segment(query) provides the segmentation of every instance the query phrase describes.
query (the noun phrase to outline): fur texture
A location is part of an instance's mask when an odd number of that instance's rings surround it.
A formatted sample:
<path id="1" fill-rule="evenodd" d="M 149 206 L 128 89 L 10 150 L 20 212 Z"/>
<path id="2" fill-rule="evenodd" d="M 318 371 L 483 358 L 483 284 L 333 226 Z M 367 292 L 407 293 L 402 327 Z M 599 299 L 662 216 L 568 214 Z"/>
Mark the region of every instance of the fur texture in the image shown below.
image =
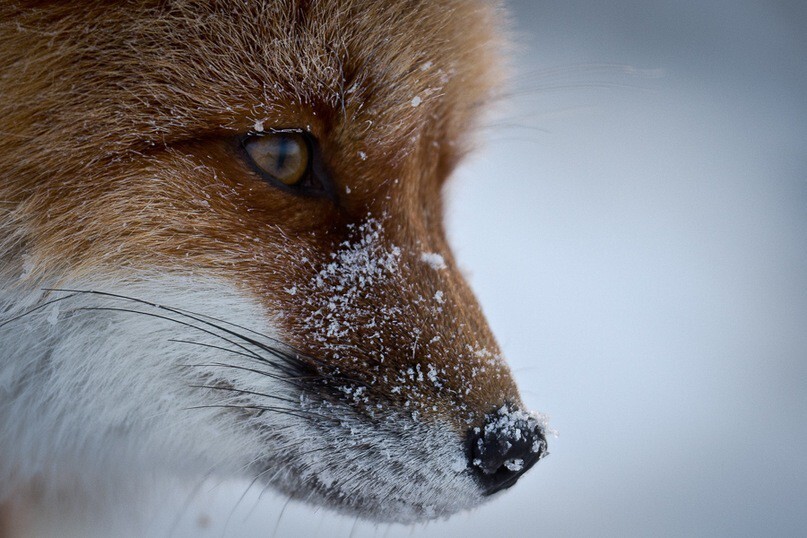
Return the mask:
<path id="1" fill-rule="evenodd" d="M 451 256 L 442 225 L 441 187 L 466 149 L 482 104 L 495 97 L 501 15 L 496 4 L 464 0 L 179 2 L 2 2 L 0 9 L 0 205 L 0 503 L 32 489 L 37 503 L 48 507 L 67 491 L 90 507 L 103 490 L 152 476 L 247 475 L 273 485 L 288 495 L 378 520 L 411 521 L 447 515 L 479 503 L 484 498 L 467 462 L 466 436 L 495 410 L 520 406 L 518 392 L 480 310 Z M 244 162 L 236 140 L 265 128 L 300 128 L 316 138 L 338 195 L 335 200 L 289 195 L 261 180 Z M 516 415 L 523 427 L 541 428 L 536 418 Z"/>

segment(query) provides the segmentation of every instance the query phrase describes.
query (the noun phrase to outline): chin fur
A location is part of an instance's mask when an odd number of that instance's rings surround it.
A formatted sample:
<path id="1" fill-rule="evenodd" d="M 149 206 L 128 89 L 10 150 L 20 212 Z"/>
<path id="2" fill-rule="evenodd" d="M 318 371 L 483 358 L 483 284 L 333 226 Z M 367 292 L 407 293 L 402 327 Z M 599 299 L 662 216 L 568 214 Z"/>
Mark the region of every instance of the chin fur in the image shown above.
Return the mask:
<path id="1" fill-rule="evenodd" d="M 35 483 L 44 497 L 58 497 L 63 486 L 69 484 L 72 496 L 103 499 L 122 486 L 134 490 L 168 472 L 173 476 L 243 476 L 275 487 L 295 498 L 378 520 L 408 522 L 445 516 L 479 503 L 482 497 L 466 466 L 461 438 L 444 423 L 418 421 L 410 415 L 379 405 L 359 411 L 339 398 L 344 386 L 305 382 L 307 365 L 279 341 L 271 323 L 248 295 L 218 278 L 143 276 L 112 284 L 112 279 L 59 284 L 59 291 L 22 290 L 2 292 L 4 322 L 0 329 L 0 392 L 3 409 L 0 418 L 0 500 Z"/>

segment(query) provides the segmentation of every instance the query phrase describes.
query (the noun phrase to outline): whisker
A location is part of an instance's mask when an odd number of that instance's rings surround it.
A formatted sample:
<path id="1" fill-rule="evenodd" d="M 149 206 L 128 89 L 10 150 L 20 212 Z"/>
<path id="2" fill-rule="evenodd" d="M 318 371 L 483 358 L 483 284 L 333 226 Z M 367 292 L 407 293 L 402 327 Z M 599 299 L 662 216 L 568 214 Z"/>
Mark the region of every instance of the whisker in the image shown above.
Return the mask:
<path id="1" fill-rule="evenodd" d="M 130 301 L 168 311 L 222 331 L 234 337 L 250 344 L 261 350 L 266 351 L 294 367 L 298 367 L 308 361 L 314 362 L 320 365 L 329 365 L 325 361 L 307 354 L 293 346 L 271 337 L 245 327 L 210 316 L 172 307 L 133 297 L 114 293 L 94 290 L 83 290 L 63 288 L 45 288 L 46 291 L 69 292 L 76 294 L 90 294 Z M 264 360 L 251 350 L 240 344 L 211 331 L 198 326 L 169 317 L 147 312 L 117 308 L 118 311 L 149 315 L 191 327 L 226 341 L 251 354 L 255 359 Z M 285 352 L 249 337 L 208 321 L 202 318 L 214 319 L 218 322 L 245 330 L 285 348 L 295 353 Z M 106 309 L 115 310 L 115 307 L 91 307 L 98 309 Z M 345 379 L 349 381 L 357 381 L 350 379 Z"/>
<path id="2" fill-rule="evenodd" d="M 226 338 L 214 332 L 192 324 L 163 315 L 150 312 L 146 312 L 119 307 L 78 307 L 76 311 L 112 311 L 136 314 L 139 314 L 176 323 L 199 331 L 224 340 L 249 353 L 256 359 L 262 360 L 261 356 L 255 353 L 244 346 Z"/>
<path id="3" fill-rule="evenodd" d="M 355 386 L 371 387 L 371 383 L 362 380 L 349 372 L 341 373 L 339 369 L 319 358 L 313 357 L 279 341 L 246 328 L 242 329 L 278 345 L 274 347 L 253 337 L 239 333 L 220 324 L 211 322 L 203 318 L 216 319 L 137 298 L 109 292 L 62 288 L 47 288 L 46 291 L 70 293 L 74 296 L 80 294 L 94 295 L 142 304 L 197 322 L 199 324 L 158 313 L 113 306 L 82 307 L 75 310 L 113 311 L 143 315 L 172 322 L 187 327 L 228 343 L 238 350 L 215 346 L 223 351 L 242 355 L 271 366 L 287 377 L 276 376 L 293 385 L 292 380 L 318 380 L 325 384 L 344 383 Z M 201 345 L 213 345 L 196 342 L 186 341 L 190 344 Z M 225 325 L 241 327 L 225 321 L 220 321 Z M 300 376 L 301 371 L 308 371 L 310 375 Z M 274 360 L 259 352 L 270 353 Z M 310 388 L 297 384 L 301 389 Z M 320 374 L 319 369 L 326 370 Z M 269 372 L 259 372 L 265 375 Z"/>
<path id="4" fill-rule="evenodd" d="M 271 468 L 273 467 L 269 467 L 264 469 L 254 476 L 246 490 L 239 500 L 237 504 L 240 504 L 247 492 L 257 483 L 260 478 L 271 471 L 277 472 L 277 469 Z M 254 510 L 257 505 L 260 501 L 260 494 L 256 501 L 251 510 Z M 288 451 L 292 448 L 291 444 L 284 447 L 284 451 Z M 264 491 L 262 487 L 261 496 Z"/>
<path id="5" fill-rule="evenodd" d="M 259 392 L 246 390 L 233 387 L 224 387 L 212 385 L 189 385 L 193 388 L 198 388 L 231 392 L 239 394 L 259 396 L 262 397 L 282 401 L 293 404 L 298 404 L 299 402 L 291 399 Z"/>
<path id="6" fill-rule="evenodd" d="M 252 359 L 255 359 L 252 355 L 228 348 L 207 343 L 188 340 L 180 339 L 168 339 L 167 342 L 181 343 L 199 346 L 218 350 L 245 357 Z"/>
<path id="7" fill-rule="evenodd" d="M 233 506 L 228 515 L 225 521 L 222 532 L 222 536 L 226 536 L 228 527 L 233 516 L 236 511 L 246 496 L 249 491 L 255 482 L 251 482 L 247 487 Z"/>
<path id="8" fill-rule="evenodd" d="M 307 354 L 301 350 L 287 343 L 275 338 L 241 325 L 221 319 L 216 317 L 190 311 L 184 309 L 171 307 L 172 310 L 181 315 L 197 316 L 192 319 L 205 318 L 211 320 L 243 330 L 291 351 L 300 356 L 315 361 L 319 360 Z M 250 343 L 263 350 L 268 351 L 276 355 L 283 352 L 279 349 L 271 347 L 261 342 L 248 340 Z M 246 338 L 238 333 L 230 333 L 239 338 L 244 339 Z M 207 323 L 204 319 L 199 319 L 200 322 Z M 290 357 L 292 356 L 289 352 L 286 356 Z"/>
<path id="9" fill-rule="evenodd" d="M 276 536 L 283 516 L 286 510 L 292 499 L 289 497 L 284 504 L 279 514 L 271 536 L 273 538 Z"/>
<path id="10" fill-rule="evenodd" d="M 309 387 L 300 383 L 296 383 L 293 381 L 302 380 L 319 380 L 320 376 L 294 376 L 286 377 L 256 369 L 243 366 L 215 362 L 217 363 L 199 364 L 188 364 L 182 365 L 188 367 L 215 367 L 230 368 L 254 373 L 282 381 L 289 383 L 301 389 L 305 389 Z"/>
<path id="11" fill-rule="evenodd" d="M 246 410 L 269 411 L 281 414 L 285 414 L 299 418 L 309 419 L 313 417 L 321 419 L 325 421 L 333 421 L 335 418 L 324 415 L 304 410 L 295 410 L 273 406 L 247 405 L 225 404 L 209 404 L 207 405 L 202 405 L 186 407 L 185 409 L 223 408 L 228 408 Z"/>
<path id="12" fill-rule="evenodd" d="M 139 314 L 169 321 L 191 328 L 227 342 L 243 350 L 248 354 L 246 356 L 256 360 L 262 363 L 269 364 L 281 371 L 287 373 L 297 373 L 299 365 L 286 360 L 285 365 L 274 362 L 242 345 L 228 338 L 218 334 L 208 329 L 183 321 L 159 314 L 118 307 L 81 307 L 74 310 L 77 311 L 112 311 Z M 233 352 L 235 351 L 226 348 L 222 348 L 223 350 Z M 289 370 L 290 365 L 295 370 Z M 188 341 L 188 343 L 198 343 L 196 342 Z"/>
<path id="13" fill-rule="evenodd" d="M 182 343 L 224 351 L 232 354 L 245 357 L 252 360 L 257 360 L 261 363 L 269 364 L 288 374 L 288 370 L 284 367 L 281 367 L 263 358 L 256 359 L 253 355 L 240 352 L 239 351 L 216 345 L 203 342 L 179 339 L 169 339 L 170 342 Z M 287 380 L 288 379 L 305 379 L 309 377 L 315 379 L 319 379 L 319 376 L 305 376 L 289 375 L 286 377 L 281 376 L 267 372 L 255 370 L 251 370 L 263 375 L 277 379 Z"/>
<path id="14" fill-rule="evenodd" d="M 205 473 L 202 477 L 200 481 L 197 482 L 188 494 L 174 517 L 168 533 L 167 535 L 170 537 L 174 536 L 179 527 L 180 522 L 190 509 L 192 503 L 197 497 L 201 491 L 203 485 L 208 479 L 210 473 Z"/>
<path id="15" fill-rule="evenodd" d="M 132 309 L 128 309 L 120 307 L 81 307 L 76 310 L 87 310 L 114 311 L 138 314 L 144 315 L 173 322 L 197 330 L 226 341 L 248 353 L 252 354 L 254 358 L 261 359 L 261 356 L 255 353 L 245 346 L 234 341 L 226 338 L 208 329 L 203 328 L 188 322 L 183 321 L 163 315 L 150 312 L 145 312 Z M 151 306 L 172 312 L 174 312 L 169 308 L 151 304 Z M 136 301 L 145 304 L 150 304 L 143 301 Z M 206 323 L 202 320 L 199 321 Z"/>
<path id="16" fill-rule="evenodd" d="M 364 383 L 356 379 L 330 374 L 326 374 L 290 375 L 284 376 L 248 367 L 216 362 L 218 363 L 198 364 L 188 364 L 182 365 L 188 367 L 208 367 L 212 366 L 237 369 L 255 373 L 275 379 L 285 381 L 301 389 L 306 389 L 311 387 L 300 383 L 294 383 L 294 381 L 329 381 L 331 382 L 340 381 L 351 384 L 370 387 L 370 383 Z M 243 355 L 250 359 L 254 357 L 230 349 L 205 343 L 185 340 L 171 339 L 170 341 L 185 343 L 218 349 L 238 355 Z"/>
<path id="17" fill-rule="evenodd" d="M 355 518 L 349 534 L 349 538 L 354 538 L 358 529 L 359 519 L 357 515 Z"/>
<path id="18" fill-rule="evenodd" d="M 197 314 L 192 314 L 182 310 L 137 298 L 113 293 L 94 290 L 60 289 L 54 288 L 47 291 L 57 291 L 90 294 L 130 301 L 146 305 L 192 319 L 210 327 L 212 327 L 263 350 L 271 353 L 281 360 L 293 367 L 299 367 L 303 358 L 321 364 L 325 364 L 322 360 L 305 354 L 299 353 L 293 357 L 289 354 L 280 352 L 280 350 L 270 347 L 252 338 L 203 319 Z M 205 331 L 210 334 L 225 340 L 242 349 L 249 352 L 248 348 L 211 331 Z M 180 323 L 203 330 L 186 322 L 163 316 L 163 319 Z M 131 311 L 135 313 L 149 314 L 138 311 Z M 283 343 L 279 344 L 285 347 L 290 347 Z M 272 340 L 268 336 L 262 337 Z"/>
<path id="19" fill-rule="evenodd" d="M 180 308 L 175 308 L 175 310 L 181 313 L 185 313 L 200 317 L 205 318 L 237 328 L 278 344 L 294 349 L 293 347 L 275 338 L 245 326 L 228 321 L 217 317 L 191 311 Z"/>
<path id="20" fill-rule="evenodd" d="M 0 322 L 0 328 L 1 328 L 8 324 L 18 320 L 55 303 L 63 301 L 74 297 L 80 294 L 78 293 L 72 293 L 72 294 L 65 296 L 53 299 L 39 305 L 25 312 L 7 320 Z"/>

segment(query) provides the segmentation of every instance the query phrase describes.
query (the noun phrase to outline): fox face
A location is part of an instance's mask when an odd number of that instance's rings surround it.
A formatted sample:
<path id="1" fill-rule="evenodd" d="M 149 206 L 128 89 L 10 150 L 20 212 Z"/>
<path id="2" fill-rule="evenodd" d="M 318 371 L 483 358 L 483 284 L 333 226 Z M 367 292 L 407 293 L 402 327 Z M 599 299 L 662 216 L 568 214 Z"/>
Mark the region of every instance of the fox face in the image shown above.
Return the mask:
<path id="1" fill-rule="evenodd" d="M 0 390 L 0 499 L 34 482 L 54 495 L 78 481 L 91 490 L 139 475 L 243 475 L 271 485 L 288 495 L 375 520 L 408 522 L 449 515 L 509 486 L 546 453 L 545 424 L 527 411 L 477 302 L 454 262 L 442 224 L 442 187 L 466 151 L 480 111 L 496 94 L 502 15 L 493 3 L 459 1 L 299 1 L 267 2 L 22 2 L 2 6 L 0 105 L 6 123 L 0 146 L 0 243 L 2 295 Z"/>

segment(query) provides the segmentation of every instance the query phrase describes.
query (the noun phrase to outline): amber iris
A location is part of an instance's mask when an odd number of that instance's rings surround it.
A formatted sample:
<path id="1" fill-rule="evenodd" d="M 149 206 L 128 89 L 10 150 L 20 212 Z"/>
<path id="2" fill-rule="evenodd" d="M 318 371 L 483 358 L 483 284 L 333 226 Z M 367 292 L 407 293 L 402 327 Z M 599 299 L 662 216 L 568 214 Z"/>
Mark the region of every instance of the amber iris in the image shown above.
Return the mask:
<path id="1" fill-rule="evenodd" d="M 265 174 L 288 186 L 294 186 L 303 180 L 309 167 L 310 155 L 308 143 L 302 134 L 294 132 L 280 132 L 251 137 L 242 144 L 255 165 Z"/>

